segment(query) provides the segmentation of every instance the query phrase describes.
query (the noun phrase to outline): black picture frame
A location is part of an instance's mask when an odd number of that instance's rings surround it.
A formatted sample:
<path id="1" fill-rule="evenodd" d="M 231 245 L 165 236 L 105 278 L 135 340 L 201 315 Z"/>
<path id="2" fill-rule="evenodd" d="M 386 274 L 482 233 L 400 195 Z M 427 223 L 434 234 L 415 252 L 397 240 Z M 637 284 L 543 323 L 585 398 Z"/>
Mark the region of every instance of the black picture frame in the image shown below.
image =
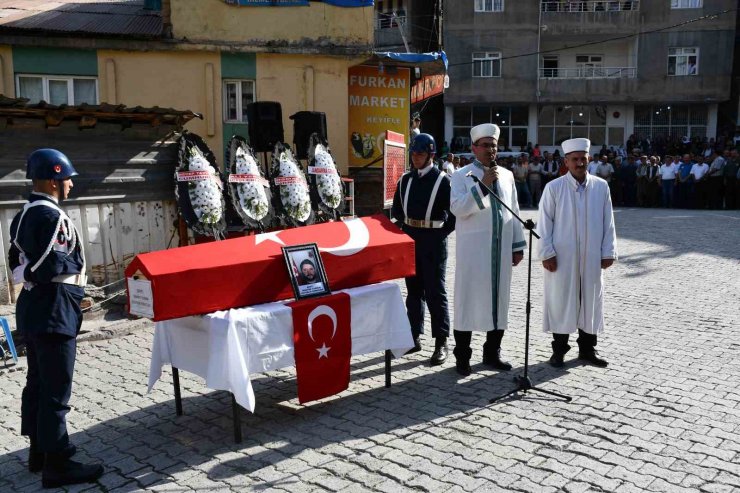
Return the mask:
<path id="1" fill-rule="evenodd" d="M 328 279 L 318 247 L 316 243 L 309 243 L 305 244 L 282 247 L 283 256 L 293 291 L 295 299 L 298 300 L 323 296 L 331 294 Z M 313 281 L 307 278 L 311 271 L 309 266 L 305 263 L 312 264 L 314 276 Z"/>

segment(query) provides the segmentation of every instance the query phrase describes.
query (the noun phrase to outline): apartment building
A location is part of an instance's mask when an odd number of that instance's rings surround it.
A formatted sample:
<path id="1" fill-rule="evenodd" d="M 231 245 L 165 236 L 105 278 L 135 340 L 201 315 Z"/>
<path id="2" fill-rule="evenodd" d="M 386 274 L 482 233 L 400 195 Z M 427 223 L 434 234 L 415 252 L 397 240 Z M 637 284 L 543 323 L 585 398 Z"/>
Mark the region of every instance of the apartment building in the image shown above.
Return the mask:
<path id="1" fill-rule="evenodd" d="M 444 11 L 444 46 L 450 61 L 450 86 L 445 95 L 445 137 L 460 147 L 469 146 L 469 129 L 478 123 L 491 121 L 502 127 L 501 144 L 516 150 L 530 142 L 544 149 L 555 149 L 564 140 L 575 137 L 589 137 L 595 146 L 620 146 L 632 133 L 652 138 L 676 136 L 714 137 L 717 133 L 718 105 L 730 99 L 736 24 L 737 0 L 546 1 L 531 0 L 446 0 Z"/>

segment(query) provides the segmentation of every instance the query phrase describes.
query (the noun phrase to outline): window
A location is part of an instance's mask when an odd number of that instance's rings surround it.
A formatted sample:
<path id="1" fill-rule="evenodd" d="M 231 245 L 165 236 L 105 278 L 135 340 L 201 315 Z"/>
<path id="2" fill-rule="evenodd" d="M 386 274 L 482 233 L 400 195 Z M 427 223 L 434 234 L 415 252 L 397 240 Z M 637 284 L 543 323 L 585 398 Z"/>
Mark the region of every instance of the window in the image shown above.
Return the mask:
<path id="1" fill-rule="evenodd" d="M 473 62 L 473 77 L 501 77 L 501 52 L 477 52 L 472 54 Z"/>
<path id="2" fill-rule="evenodd" d="M 237 123 L 247 123 L 247 105 L 255 100 L 254 96 L 255 92 L 254 87 L 254 81 L 248 80 L 225 80 L 223 90 L 223 102 L 224 122 Z"/>
<path id="3" fill-rule="evenodd" d="M 504 0 L 475 0 L 475 12 L 504 12 Z"/>
<path id="4" fill-rule="evenodd" d="M 635 105 L 634 129 L 635 135 L 642 135 L 651 139 L 661 138 L 702 137 L 706 136 L 708 114 L 707 105 Z"/>
<path id="5" fill-rule="evenodd" d="M 604 77 L 603 64 L 603 55 L 576 55 L 576 64 L 579 73 L 579 77 L 584 77 L 588 78 L 593 77 Z"/>
<path id="6" fill-rule="evenodd" d="M 43 100 L 53 105 L 63 105 L 98 104 L 97 78 L 91 77 L 47 76 L 18 74 L 16 78 L 16 89 L 18 97 L 28 98 L 30 103 L 37 103 Z"/>
<path id="7" fill-rule="evenodd" d="M 543 55 L 542 60 L 542 76 L 546 78 L 557 78 L 559 73 L 558 71 L 559 63 L 559 55 Z"/>
<path id="8" fill-rule="evenodd" d="M 468 152 L 470 144 L 470 129 L 477 124 L 490 122 L 499 126 L 501 133 L 498 141 L 500 151 L 509 148 L 518 151 L 520 146 L 526 146 L 528 141 L 527 134 L 529 119 L 528 106 L 455 106 L 453 110 L 453 146 L 456 152 Z"/>
<path id="9" fill-rule="evenodd" d="M 538 126 L 538 143 L 543 146 L 556 146 L 561 145 L 562 141 L 572 138 L 581 137 L 589 138 L 594 145 L 621 145 L 623 142 L 607 142 L 606 111 L 606 106 L 600 105 L 566 105 L 562 106 L 550 105 L 544 105 L 539 107 Z M 609 132 L 610 137 L 615 133 Z"/>
<path id="10" fill-rule="evenodd" d="M 671 0 L 671 9 L 680 9 L 699 8 L 703 8 L 703 0 Z"/>
<path id="11" fill-rule="evenodd" d="M 698 75 L 699 53 L 699 48 L 692 47 L 694 48 L 669 48 L 668 55 L 668 76 L 683 76 Z"/>

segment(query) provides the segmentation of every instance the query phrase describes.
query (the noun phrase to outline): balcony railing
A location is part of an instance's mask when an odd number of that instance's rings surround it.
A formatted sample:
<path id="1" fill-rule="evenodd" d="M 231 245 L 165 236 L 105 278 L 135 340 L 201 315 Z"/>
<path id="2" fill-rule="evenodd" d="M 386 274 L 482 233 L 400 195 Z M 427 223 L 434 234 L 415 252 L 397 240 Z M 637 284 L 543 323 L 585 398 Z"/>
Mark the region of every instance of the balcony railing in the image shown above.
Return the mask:
<path id="1" fill-rule="evenodd" d="M 541 1 L 541 10 L 544 12 L 570 12 L 574 13 L 591 12 L 608 12 L 631 11 L 639 11 L 640 0 L 626 1 L 609 0 L 601 1 L 595 1 L 561 0 L 559 1 Z"/>
<path id="2" fill-rule="evenodd" d="M 375 29 L 384 29 L 395 28 L 400 24 L 404 24 L 406 20 L 406 15 L 397 15 L 394 17 L 393 13 L 376 13 L 375 24 Z"/>
<path id="3" fill-rule="evenodd" d="M 621 78 L 634 78 L 636 75 L 636 68 L 632 67 L 588 67 L 584 68 L 539 68 L 539 77 L 546 79 L 598 79 Z"/>

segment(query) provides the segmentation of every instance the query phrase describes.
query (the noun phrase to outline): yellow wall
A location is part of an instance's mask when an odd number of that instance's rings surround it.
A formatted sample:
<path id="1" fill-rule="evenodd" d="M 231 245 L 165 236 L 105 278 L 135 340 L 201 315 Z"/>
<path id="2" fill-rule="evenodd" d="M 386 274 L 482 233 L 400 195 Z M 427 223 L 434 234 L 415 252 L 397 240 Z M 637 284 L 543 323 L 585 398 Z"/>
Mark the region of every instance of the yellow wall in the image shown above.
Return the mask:
<path id="1" fill-rule="evenodd" d="M 293 140 L 293 121 L 288 117 L 298 111 L 320 111 L 326 113 L 327 129 L 332 154 L 341 173 L 347 173 L 348 144 L 346 140 L 348 116 L 348 67 L 362 62 L 364 59 L 354 59 L 312 56 L 257 54 L 257 77 L 256 88 L 258 101 L 276 101 L 281 103 L 286 142 L 292 144 Z"/>
<path id="2" fill-rule="evenodd" d="M 247 42 L 251 40 L 303 42 L 324 38 L 338 45 L 372 45 L 374 36 L 373 23 L 373 7 L 342 8 L 329 5 L 322 2 L 312 2 L 308 7 L 243 7 L 226 4 L 223 0 L 177 0 L 171 2 L 171 20 L 175 39 L 232 41 Z M 307 48 L 314 48 L 312 44 L 307 44 Z"/>
<path id="3" fill-rule="evenodd" d="M 186 125 L 187 129 L 203 137 L 220 160 L 222 143 L 222 112 L 220 55 L 216 52 L 136 52 L 100 50 L 98 54 L 100 101 L 129 106 L 152 106 L 169 107 L 179 110 L 190 110 L 204 115 L 204 120 L 194 119 Z"/>
<path id="4" fill-rule="evenodd" d="M 2 45 L 0 48 L 0 93 L 8 97 L 15 97 L 14 79 L 12 47 L 7 45 Z"/>

